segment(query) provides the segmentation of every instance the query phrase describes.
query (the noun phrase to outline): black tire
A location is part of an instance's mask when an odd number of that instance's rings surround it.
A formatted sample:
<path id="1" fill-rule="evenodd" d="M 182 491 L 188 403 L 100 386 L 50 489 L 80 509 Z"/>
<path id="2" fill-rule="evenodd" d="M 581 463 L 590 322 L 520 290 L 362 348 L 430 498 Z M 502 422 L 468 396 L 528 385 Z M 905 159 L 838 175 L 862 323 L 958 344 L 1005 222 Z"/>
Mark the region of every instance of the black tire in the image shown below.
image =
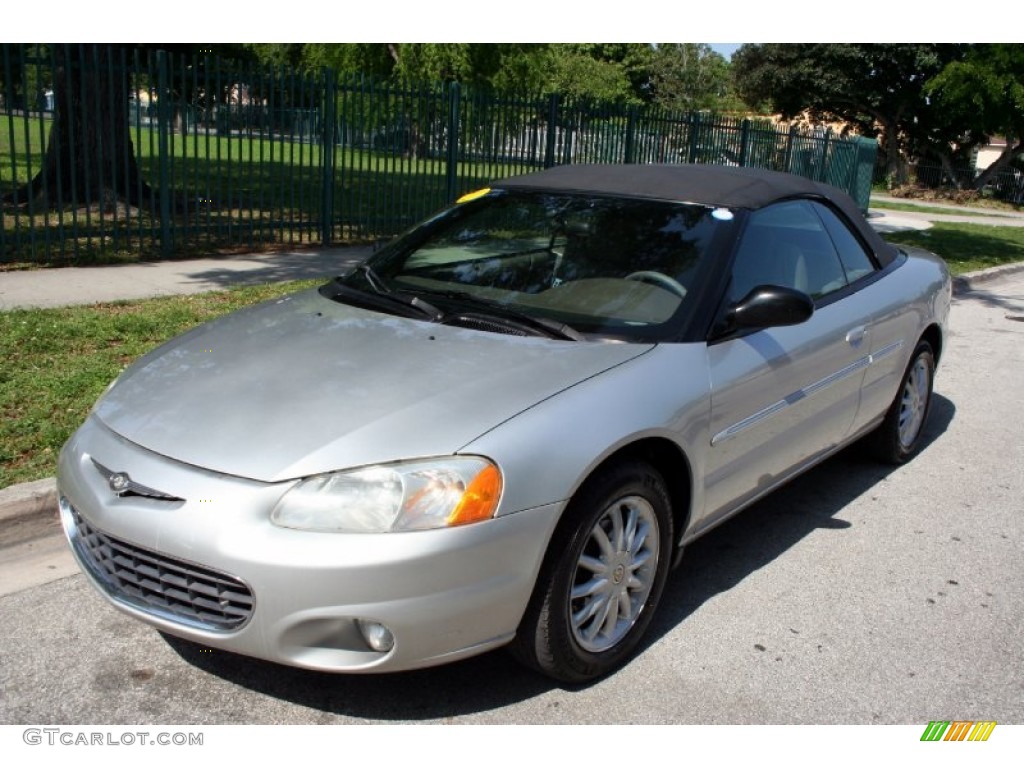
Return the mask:
<path id="1" fill-rule="evenodd" d="M 898 391 L 882 423 L 869 438 L 869 446 L 876 457 L 888 463 L 902 464 L 912 457 L 919 448 L 931 405 L 935 365 L 933 350 L 928 342 L 921 340 L 918 345 L 905 372 Z"/>
<path id="2" fill-rule="evenodd" d="M 628 658 L 647 629 L 663 591 L 672 555 L 673 527 L 670 501 L 663 478 L 652 467 L 639 462 L 626 462 L 604 470 L 584 484 L 571 501 L 552 540 L 534 592 L 511 648 L 520 661 L 552 678 L 567 683 L 583 683 L 611 672 Z"/>

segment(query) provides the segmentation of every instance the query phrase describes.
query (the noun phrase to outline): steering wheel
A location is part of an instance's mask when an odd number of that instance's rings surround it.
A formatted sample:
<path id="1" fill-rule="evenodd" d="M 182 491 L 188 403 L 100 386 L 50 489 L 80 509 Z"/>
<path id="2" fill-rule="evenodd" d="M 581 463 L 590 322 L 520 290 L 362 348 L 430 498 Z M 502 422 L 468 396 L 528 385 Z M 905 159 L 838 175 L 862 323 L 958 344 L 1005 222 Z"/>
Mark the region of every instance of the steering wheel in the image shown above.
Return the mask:
<path id="1" fill-rule="evenodd" d="M 655 284 L 677 295 L 681 298 L 685 298 L 687 291 L 685 287 L 672 277 L 660 272 L 649 270 L 644 270 L 631 273 L 624 278 L 627 280 L 633 280 Z"/>

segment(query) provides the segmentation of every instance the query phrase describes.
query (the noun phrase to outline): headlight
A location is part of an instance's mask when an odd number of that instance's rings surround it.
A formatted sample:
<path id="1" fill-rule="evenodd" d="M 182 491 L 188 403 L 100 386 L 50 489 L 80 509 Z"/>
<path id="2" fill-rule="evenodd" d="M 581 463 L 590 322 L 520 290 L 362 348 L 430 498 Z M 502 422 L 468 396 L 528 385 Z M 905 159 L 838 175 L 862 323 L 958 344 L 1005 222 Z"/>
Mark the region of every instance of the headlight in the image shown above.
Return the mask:
<path id="1" fill-rule="evenodd" d="M 271 523 L 282 527 L 329 532 L 378 532 L 419 530 L 462 525 L 492 518 L 500 497 L 502 481 L 500 472 L 494 464 L 480 457 L 451 457 L 435 460 L 376 466 L 312 477 L 301 481 L 284 495 L 271 513 Z"/>

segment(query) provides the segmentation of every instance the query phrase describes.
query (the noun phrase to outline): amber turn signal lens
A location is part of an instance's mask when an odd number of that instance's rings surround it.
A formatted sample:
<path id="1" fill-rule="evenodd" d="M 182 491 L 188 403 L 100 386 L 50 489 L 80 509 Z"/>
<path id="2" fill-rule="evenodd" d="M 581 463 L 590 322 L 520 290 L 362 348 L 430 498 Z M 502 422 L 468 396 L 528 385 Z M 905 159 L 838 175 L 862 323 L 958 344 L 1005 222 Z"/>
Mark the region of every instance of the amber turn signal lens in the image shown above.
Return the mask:
<path id="1" fill-rule="evenodd" d="M 495 466 L 489 464 L 477 474 L 467 487 L 461 499 L 449 516 L 446 522 L 451 526 L 467 524 L 491 518 L 496 510 L 501 492 L 501 474 Z"/>

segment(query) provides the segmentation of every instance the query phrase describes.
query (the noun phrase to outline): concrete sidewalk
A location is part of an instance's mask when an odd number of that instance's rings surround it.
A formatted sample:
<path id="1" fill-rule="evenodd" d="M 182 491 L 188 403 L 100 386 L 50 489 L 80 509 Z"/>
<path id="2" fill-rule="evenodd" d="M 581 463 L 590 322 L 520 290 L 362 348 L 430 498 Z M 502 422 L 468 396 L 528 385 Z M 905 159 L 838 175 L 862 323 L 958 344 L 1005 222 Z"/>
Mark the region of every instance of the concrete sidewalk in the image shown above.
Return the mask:
<path id="1" fill-rule="evenodd" d="M 920 230 L 929 229 L 934 223 L 956 223 L 1000 227 L 1024 227 L 1024 214 L 1002 213 L 998 215 L 979 215 L 938 212 L 896 211 L 873 208 L 869 210 L 868 221 L 876 230 L 882 234 L 913 229 Z"/>
<path id="2" fill-rule="evenodd" d="M 882 195 L 872 195 L 872 201 L 913 206 L 920 210 L 902 211 L 876 207 L 869 208 L 868 221 L 880 234 L 909 230 L 924 230 L 939 222 L 964 223 L 992 226 L 1024 227 L 1024 213 L 973 208 L 944 203 L 923 202 L 911 199 L 894 198 Z"/>
<path id="3" fill-rule="evenodd" d="M 333 277 L 365 259 L 373 249 L 367 247 L 335 247 L 319 250 L 296 251 L 211 258 L 89 267 L 69 267 L 0 273 L 0 311 L 32 307 L 42 308 L 99 303 L 214 291 L 237 285 L 252 285 L 273 282 Z"/>
<path id="4" fill-rule="evenodd" d="M 872 193 L 871 202 L 914 206 L 921 209 L 924 215 L 936 214 L 963 215 L 967 213 L 972 214 L 967 218 L 975 218 L 979 216 L 996 219 L 1000 218 L 1013 220 L 1024 221 L 1024 212 L 964 205 L 948 202 L 933 201 L 906 197 L 896 197 L 884 194 Z M 1014 227 L 1019 224 L 1009 224 Z"/>

